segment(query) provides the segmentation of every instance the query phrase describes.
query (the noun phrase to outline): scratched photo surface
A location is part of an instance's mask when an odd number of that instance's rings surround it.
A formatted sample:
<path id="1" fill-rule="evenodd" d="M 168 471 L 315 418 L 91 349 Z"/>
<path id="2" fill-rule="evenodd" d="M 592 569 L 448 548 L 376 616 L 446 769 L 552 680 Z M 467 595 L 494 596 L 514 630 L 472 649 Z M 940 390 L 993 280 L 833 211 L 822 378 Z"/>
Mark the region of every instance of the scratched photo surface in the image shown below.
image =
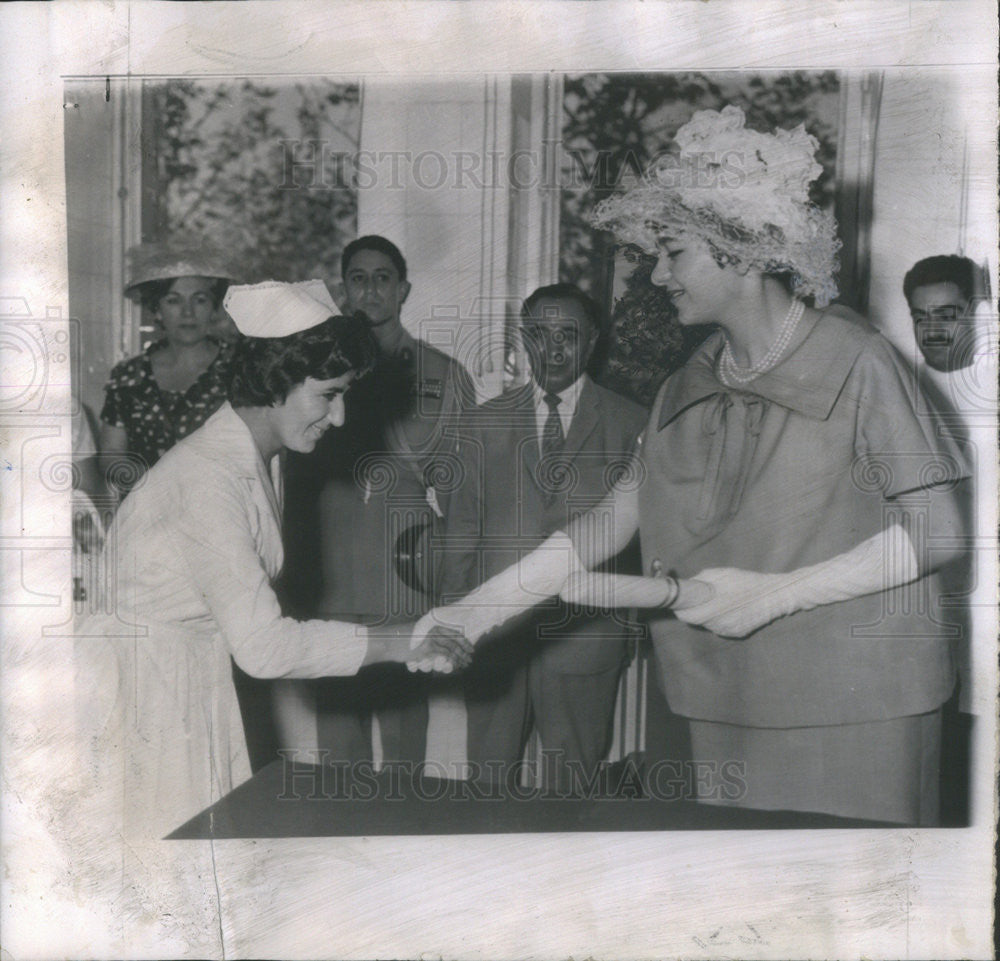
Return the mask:
<path id="1" fill-rule="evenodd" d="M 783 4 L 671 5 L 480 4 L 476 24 L 445 4 L 401 4 L 377 16 L 355 4 L 22 7 L 7 15 L 12 36 L 49 33 L 7 68 L 2 277 L 4 532 L 4 933 L 11 957 L 914 957 L 992 957 L 991 895 L 996 781 L 996 120 L 994 4 L 842 4 L 798 20 Z"/>

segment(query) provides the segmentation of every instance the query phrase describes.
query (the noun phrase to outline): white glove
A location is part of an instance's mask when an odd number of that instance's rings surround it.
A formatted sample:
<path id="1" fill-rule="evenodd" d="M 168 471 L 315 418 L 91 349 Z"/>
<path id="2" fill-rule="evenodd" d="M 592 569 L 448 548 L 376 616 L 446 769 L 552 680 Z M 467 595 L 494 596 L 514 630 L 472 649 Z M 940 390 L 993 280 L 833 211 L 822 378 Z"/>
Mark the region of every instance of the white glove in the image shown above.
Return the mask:
<path id="1" fill-rule="evenodd" d="M 908 534 L 900 525 L 893 525 L 849 551 L 823 562 L 782 574 L 767 574 L 731 568 L 706 569 L 696 575 L 696 580 L 712 585 L 715 594 L 703 603 L 685 606 L 683 593 L 672 609 L 678 618 L 688 623 L 705 627 L 721 637 L 741 638 L 776 619 L 796 612 L 889 589 L 911 581 L 919 576 L 918 561 Z"/>
<path id="2" fill-rule="evenodd" d="M 685 608 L 680 602 L 672 608 L 678 619 L 697 626 L 702 626 L 722 637 L 742 638 L 764 625 L 795 610 L 794 599 L 787 580 L 788 575 L 760 573 L 733 568 L 714 568 L 703 570 L 696 575 L 695 580 L 709 585 L 713 590 L 708 601 Z"/>
<path id="3" fill-rule="evenodd" d="M 645 609 L 668 608 L 676 604 L 692 607 L 714 596 L 714 587 L 697 580 L 680 580 L 670 577 L 647 577 L 582 572 L 571 574 L 559 595 L 565 603 L 601 609 L 618 608 L 632 608 Z"/>
<path id="4" fill-rule="evenodd" d="M 517 615 L 559 592 L 570 575 L 584 569 L 569 536 L 562 532 L 557 532 L 519 561 L 488 580 L 453 605 L 433 609 L 418 621 L 411 638 L 411 649 L 416 648 L 435 625 L 457 629 L 474 645 L 484 635 Z M 409 665 L 411 670 L 426 670 L 431 669 L 424 661 Z"/>

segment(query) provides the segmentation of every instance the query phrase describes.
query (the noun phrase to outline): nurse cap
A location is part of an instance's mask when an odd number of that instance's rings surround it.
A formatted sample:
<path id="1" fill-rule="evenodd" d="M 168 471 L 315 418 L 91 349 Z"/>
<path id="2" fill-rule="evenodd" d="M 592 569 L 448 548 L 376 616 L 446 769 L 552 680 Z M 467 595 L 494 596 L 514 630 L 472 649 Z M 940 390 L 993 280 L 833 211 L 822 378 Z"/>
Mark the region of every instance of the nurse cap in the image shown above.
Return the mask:
<path id="1" fill-rule="evenodd" d="M 235 323 L 240 332 L 246 336 L 258 338 L 280 338 L 312 328 L 340 313 L 323 281 L 315 279 L 296 283 L 270 281 L 254 285 L 231 286 L 224 297 L 223 306 Z"/>

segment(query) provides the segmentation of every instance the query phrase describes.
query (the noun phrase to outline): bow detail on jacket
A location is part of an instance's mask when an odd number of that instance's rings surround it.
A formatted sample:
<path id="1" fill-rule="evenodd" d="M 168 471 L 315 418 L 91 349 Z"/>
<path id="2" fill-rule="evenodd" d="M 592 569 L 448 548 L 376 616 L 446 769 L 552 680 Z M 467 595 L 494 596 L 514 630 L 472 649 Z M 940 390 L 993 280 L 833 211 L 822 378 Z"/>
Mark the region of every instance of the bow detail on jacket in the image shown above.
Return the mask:
<path id="1" fill-rule="evenodd" d="M 739 510 L 751 468 L 763 419 L 766 412 L 767 402 L 756 395 L 729 391 L 717 393 L 705 401 L 701 416 L 702 432 L 709 452 L 698 502 L 697 520 L 700 526 L 714 526 L 723 524 Z"/>

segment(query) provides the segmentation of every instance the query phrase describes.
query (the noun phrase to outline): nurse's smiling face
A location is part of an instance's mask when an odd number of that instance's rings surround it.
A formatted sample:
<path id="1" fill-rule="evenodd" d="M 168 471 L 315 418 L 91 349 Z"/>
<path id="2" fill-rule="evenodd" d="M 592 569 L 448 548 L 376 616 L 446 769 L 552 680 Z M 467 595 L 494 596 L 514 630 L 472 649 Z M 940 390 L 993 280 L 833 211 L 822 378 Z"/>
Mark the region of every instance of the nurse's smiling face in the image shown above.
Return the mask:
<path id="1" fill-rule="evenodd" d="M 678 320 L 683 324 L 715 323 L 721 321 L 726 305 L 731 303 L 736 291 L 729 290 L 736 275 L 732 268 L 719 266 L 705 242 L 692 236 L 676 237 L 661 235 L 657 241 L 657 261 L 650 278 L 653 284 L 668 289 L 678 312 Z"/>
<path id="2" fill-rule="evenodd" d="M 271 423 L 282 446 L 290 450 L 307 453 L 313 450 L 321 436 L 331 427 L 341 427 L 344 422 L 344 395 L 355 376 L 354 371 L 349 371 L 339 377 L 325 380 L 307 379 L 290 390 L 284 402 L 271 408 Z"/>

